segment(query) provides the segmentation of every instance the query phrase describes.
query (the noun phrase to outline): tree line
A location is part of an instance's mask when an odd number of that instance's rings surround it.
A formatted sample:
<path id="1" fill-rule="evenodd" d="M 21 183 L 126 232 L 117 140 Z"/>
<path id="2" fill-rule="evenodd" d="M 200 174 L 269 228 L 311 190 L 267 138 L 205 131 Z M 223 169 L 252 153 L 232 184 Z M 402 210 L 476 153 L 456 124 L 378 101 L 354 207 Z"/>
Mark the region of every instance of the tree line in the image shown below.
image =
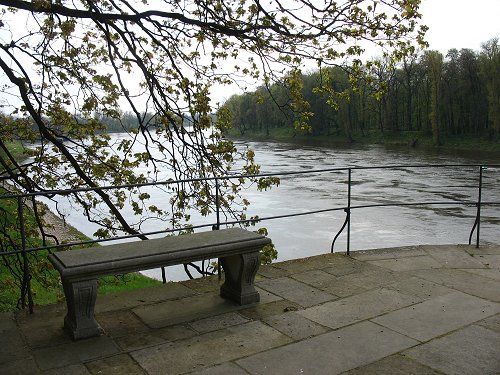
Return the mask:
<path id="1" fill-rule="evenodd" d="M 308 112 L 309 125 L 304 132 L 317 135 L 345 137 L 349 142 L 354 140 L 354 134 L 397 132 L 422 132 L 432 134 L 435 144 L 441 144 L 445 136 L 484 136 L 490 139 L 496 139 L 500 131 L 500 47 L 498 37 L 482 44 L 480 51 L 451 49 L 445 56 L 436 50 L 427 50 L 405 57 L 395 65 L 381 58 L 370 61 L 359 68 L 362 72 L 361 78 L 353 82 L 351 71 L 341 67 L 332 67 L 300 75 L 300 89 L 302 97 L 302 110 Z M 256 91 L 233 96 L 221 107 L 230 113 L 232 126 L 242 135 L 249 131 L 269 134 L 272 129 L 295 128 L 300 134 L 296 121 L 299 114 L 289 86 L 274 83 L 260 86 Z"/>
<path id="2" fill-rule="evenodd" d="M 118 113 L 116 116 L 111 117 L 100 113 L 94 113 L 94 119 L 103 125 L 103 131 L 107 133 L 115 133 L 133 131 L 138 128 L 141 123 L 146 123 L 153 127 L 161 128 L 164 125 L 159 117 L 150 112 L 137 114 L 128 111 Z M 177 126 L 188 129 L 193 126 L 194 120 L 189 114 L 182 114 L 182 117 L 178 116 L 177 119 Z M 85 119 L 81 120 L 85 122 Z"/>
<path id="3" fill-rule="evenodd" d="M 75 122 L 84 127 L 89 121 L 93 121 L 100 125 L 96 131 L 100 133 L 111 133 L 132 132 L 136 131 L 141 122 L 147 123 L 149 127 L 155 128 L 161 128 L 163 125 L 159 117 L 149 112 L 136 114 L 129 111 L 119 112 L 111 116 L 96 112 L 90 120 L 79 114 L 73 116 Z M 29 122 L 29 127 L 32 131 L 36 131 L 37 125 L 28 118 L 21 118 L 4 113 L 0 110 L 0 124 L 13 123 L 19 124 L 23 122 Z M 177 117 L 177 126 L 188 130 L 193 127 L 194 122 L 193 118 L 188 114 L 182 114 L 182 117 Z M 62 133 L 62 132 L 54 122 L 53 126 Z M 62 140 L 68 136 L 61 136 Z M 22 139 L 19 135 L 16 139 Z M 47 123 L 51 120 L 46 118 Z"/>

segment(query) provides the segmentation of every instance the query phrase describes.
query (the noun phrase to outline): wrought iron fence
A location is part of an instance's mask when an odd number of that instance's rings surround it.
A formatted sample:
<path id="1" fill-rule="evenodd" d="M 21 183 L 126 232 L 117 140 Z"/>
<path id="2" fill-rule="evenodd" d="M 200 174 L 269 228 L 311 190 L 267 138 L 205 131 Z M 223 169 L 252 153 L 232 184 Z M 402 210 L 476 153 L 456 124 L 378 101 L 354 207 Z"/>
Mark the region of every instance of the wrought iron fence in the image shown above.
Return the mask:
<path id="1" fill-rule="evenodd" d="M 59 244 L 51 244 L 46 246 L 28 247 L 26 239 L 24 205 L 23 201 L 28 198 L 64 196 L 77 192 L 106 191 L 116 189 L 125 189 L 205 181 L 213 181 L 215 185 L 215 222 L 192 226 L 188 228 L 193 229 L 211 228 L 216 230 L 223 226 L 228 226 L 310 215 L 327 212 L 344 211 L 346 216 L 343 224 L 338 232 L 333 238 L 330 251 L 333 252 L 335 243 L 339 236 L 346 230 L 346 254 L 350 255 L 351 235 L 351 211 L 356 210 L 370 208 L 417 206 L 462 205 L 476 207 L 476 216 L 467 242 L 471 245 L 474 232 L 476 232 L 475 245 L 479 249 L 480 240 L 481 208 L 487 206 L 498 206 L 500 202 L 482 200 L 483 180 L 483 172 L 487 169 L 500 169 L 500 164 L 491 165 L 465 164 L 444 164 L 440 165 L 431 164 L 363 166 L 269 173 L 254 175 L 235 175 L 198 179 L 172 180 L 167 181 L 137 184 L 108 186 L 76 189 L 58 190 L 19 194 L 0 195 L 0 199 L 15 199 L 17 203 L 19 230 L 21 238 L 21 248 L 2 252 L 0 256 L 21 255 L 23 263 L 22 307 L 26 305 L 24 296 L 27 296 L 30 312 L 33 308 L 33 302 L 30 283 L 30 266 L 27 253 L 92 244 L 109 241 L 124 240 L 141 236 L 149 236 L 177 232 L 183 229 L 168 229 L 118 236 L 110 238 L 81 241 Z M 224 180 L 290 176 L 327 173 L 331 172 L 346 173 L 347 198 L 344 206 L 271 216 L 261 217 L 257 219 L 221 221 L 220 216 L 221 211 L 220 198 L 220 182 Z M 456 200 L 409 202 L 399 202 L 353 205 L 352 187 L 355 180 L 353 175 L 359 171 L 366 170 L 399 169 L 425 169 L 462 168 L 474 168 L 478 171 L 476 200 Z"/>

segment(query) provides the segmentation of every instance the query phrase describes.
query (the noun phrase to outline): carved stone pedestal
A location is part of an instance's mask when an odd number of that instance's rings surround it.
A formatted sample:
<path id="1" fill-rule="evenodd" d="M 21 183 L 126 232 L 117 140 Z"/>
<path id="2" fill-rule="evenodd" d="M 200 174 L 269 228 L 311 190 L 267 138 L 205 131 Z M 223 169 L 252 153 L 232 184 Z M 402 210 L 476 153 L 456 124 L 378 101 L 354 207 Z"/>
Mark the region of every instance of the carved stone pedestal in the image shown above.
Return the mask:
<path id="1" fill-rule="evenodd" d="M 64 320 L 64 328 L 75 341 L 81 338 L 91 337 L 99 335 L 102 331 L 94 317 L 94 309 L 97 293 L 97 281 L 94 279 L 85 281 L 67 282 L 63 281 L 63 285 L 67 306 L 67 314 Z"/>
<path id="2" fill-rule="evenodd" d="M 225 283 L 221 286 L 220 295 L 241 305 L 258 302 L 260 301 L 260 297 L 254 286 L 255 277 L 260 264 L 260 254 L 257 250 L 257 252 L 234 255 L 220 258 L 225 275 Z"/>

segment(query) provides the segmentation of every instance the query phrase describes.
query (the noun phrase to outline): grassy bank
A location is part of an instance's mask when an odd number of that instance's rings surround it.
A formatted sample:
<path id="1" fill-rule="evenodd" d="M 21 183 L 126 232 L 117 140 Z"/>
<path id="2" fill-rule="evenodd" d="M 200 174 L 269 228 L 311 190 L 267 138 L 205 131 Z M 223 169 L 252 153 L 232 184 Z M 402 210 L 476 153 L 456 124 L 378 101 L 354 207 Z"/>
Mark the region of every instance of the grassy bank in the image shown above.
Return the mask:
<path id="1" fill-rule="evenodd" d="M 7 144 L 8 149 L 9 151 L 13 156 L 16 160 L 22 160 L 25 158 L 24 153 L 25 148 L 21 142 L 22 141 L 12 141 Z M 3 150 L 0 150 L 0 156 L 3 152 Z"/>
<path id="2" fill-rule="evenodd" d="M 353 133 L 351 143 L 344 134 L 320 135 L 306 134 L 291 128 L 282 128 L 280 129 L 270 129 L 269 132 L 248 130 L 243 134 L 239 131 L 235 129 L 231 129 L 227 135 L 233 139 L 241 139 L 255 141 L 274 141 L 287 142 L 315 146 L 333 147 L 338 146 L 361 145 L 379 144 L 390 146 L 403 146 L 411 148 L 469 151 L 480 151 L 500 153 L 500 141 L 497 139 L 491 140 L 479 136 L 475 137 L 443 136 L 441 145 L 436 145 L 431 134 L 424 132 L 385 132 L 371 131 L 364 134 L 357 132 Z"/>
<path id="3" fill-rule="evenodd" d="M 59 273 L 53 270 L 48 272 L 43 281 L 38 278 L 33 278 L 31 284 L 33 300 L 35 305 L 46 305 L 60 302 L 64 300 L 64 296 L 62 286 L 59 281 Z M 104 277 L 98 280 L 98 294 L 101 295 L 136 289 L 158 284 L 161 282 L 149 278 L 138 273 L 133 273 L 125 275 Z M 12 311 L 16 309 L 18 304 L 18 300 L 20 296 L 19 288 L 3 263 L 0 272 L 0 312 L 7 311 Z M 31 265 L 33 267 L 40 267 L 40 263 Z"/>
<path id="4" fill-rule="evenodd" d="M 30 265 L 32 293 L 35 305 L 44 305 L 63 301 L 63 292 L 58 272 L 54 270 L 47 258 L 48 250 L 28 254 L 28 258 Z M 0 258 L 0 311 L 10 311 L 16 309 L 20 295 L 19 279 L 21 274 L 22 264 L 21 257 L 16 255 L 10 255 Z M 11 199 L 0 199 L 0 227 L 1 252 L 6 252 L 20 247 L 20 236 L 17 223 L 18 219 L 16 201 Z M 111 276 L 99 279 L 98 294 L 105 294 L 139 288 L 159 283 L 159 281 L 154 280 L 137 273 L 133 273 L 121 276 Z M 34 214 L 28 207 L 24 209 L 25 214 L 27 241 L 28 247 L 35 247 L 42 244 L 37 235 Z M 65 229 L 71 237 L 83 240 L 89 239 L 70 225 L 66 225 Z M 0 196 L 6 193 L 5 189 L 0 187 Z"/>

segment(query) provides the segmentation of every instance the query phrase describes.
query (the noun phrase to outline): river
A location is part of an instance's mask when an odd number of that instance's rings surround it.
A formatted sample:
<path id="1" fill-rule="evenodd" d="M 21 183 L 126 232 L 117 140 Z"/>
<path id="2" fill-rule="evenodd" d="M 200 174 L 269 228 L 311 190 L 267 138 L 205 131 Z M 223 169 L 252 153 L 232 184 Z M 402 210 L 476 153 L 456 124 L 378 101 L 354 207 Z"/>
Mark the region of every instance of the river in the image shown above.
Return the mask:
<path id="1" fill-rule="evenodd" d="M 423 244 L 448 244 L 467 243 L 476 213 L 475 206 L 449 205 L 365 208 L 353 209 L 351 215 L 350 249 L 354 250 Z M 391 165 L 438 164 L 500 164 L 500 155 L 471 152 L 444 152 L 405 148 L 390 148 L 378 145 L 329 148 L 276 142 L 254 142 L 236 141 L 237 148 L 249 147 L 254 150 L 262 173 L 276 173 L 288 171 L 306 171 L 330 168 Z M 418 168 L 352 170 L 352 206 L 387 203 L 404 203 L 438 201 L 476 201 L 478 196 L 478 168 L 464 167 L 455 167 L 446 169 Z M 280 186 L 261 193 L 251 189 L 244 194 L 250 201 L 249 215 L 265 217 L 347 206 L 347 172 L 322 173 L 282 176 Z M 291 218 L 263 221 L 256 226 L 265 226 L 278 251 L 278 261 L 305 257 L 329 252 L 333 238 L 342 226 L 346 214 L 341 210 Z M 483 206 L 481 221 L 481 243 L 500 243 L 500 206 Z M 500 202 L 500 168 L 489 168 L 484 171 L 482 197 L 483 202 Z M 82 217 L 68 209 L 67 221 L 91 237 L 94 227 L 82 221 Z M 168 278 L 175 281 L 186 277 L 181 267 L 170 267 L 167 271 Z M 339 237 L 335 245 L 335 251 L 345 251 L 347 234 L 345 230 Z M 145 273 L 156 278 L 161 275 L 158 270 L 152 270 Z M 113 134 L 112 138 L 119 138 L 121 134 Z"/>
<path id="2" fill-rule="evenodd" d="M 450 205 L 446 206 L 428 206 L 355 209 L 351 215 L 351 250 L 422 244 L 466 243 L 476 215 L 476 207 Z M 499 164 L 500 157 L 477 153 L 451 153 L 423 151 L 405 148 L 389 148 L 381 146 L 352 147 L 336 149 L 279 143 L 252 143 L 247 144 L 256 151 L 257 160 L 263 167 L 263 172 L 347 167 L 426 164 Z M 399 202 L 404 203 L 431 201 L 451 201 L 478 200 L 478 168 L 455 167 L 443 169 L 419 168 L 352 170 L 352 206 Z M 280 188 L 252 198 L 254 211 L 277 215 L 292 211 L 303 211 L 346 206 L 347 199 L 347 172 L 282 177 Z M 280 259 L 287 259 L 322 253 L 330 248 L 331 240 L 341 227 L 345 218 L 344 211 L 327 213 L 266 223 L 271 237 L 280 251 Z M 482 209 L 481 242 L 498 242 L 500 238 L 500 210 L 495 206 Z M 500 169 L 491 169 L 484 171 L 482 200 L 500 202 Z M 335 246 L 336 251 L 344 251 L 346 247 L 345 231 L 339 238 Z"/>

